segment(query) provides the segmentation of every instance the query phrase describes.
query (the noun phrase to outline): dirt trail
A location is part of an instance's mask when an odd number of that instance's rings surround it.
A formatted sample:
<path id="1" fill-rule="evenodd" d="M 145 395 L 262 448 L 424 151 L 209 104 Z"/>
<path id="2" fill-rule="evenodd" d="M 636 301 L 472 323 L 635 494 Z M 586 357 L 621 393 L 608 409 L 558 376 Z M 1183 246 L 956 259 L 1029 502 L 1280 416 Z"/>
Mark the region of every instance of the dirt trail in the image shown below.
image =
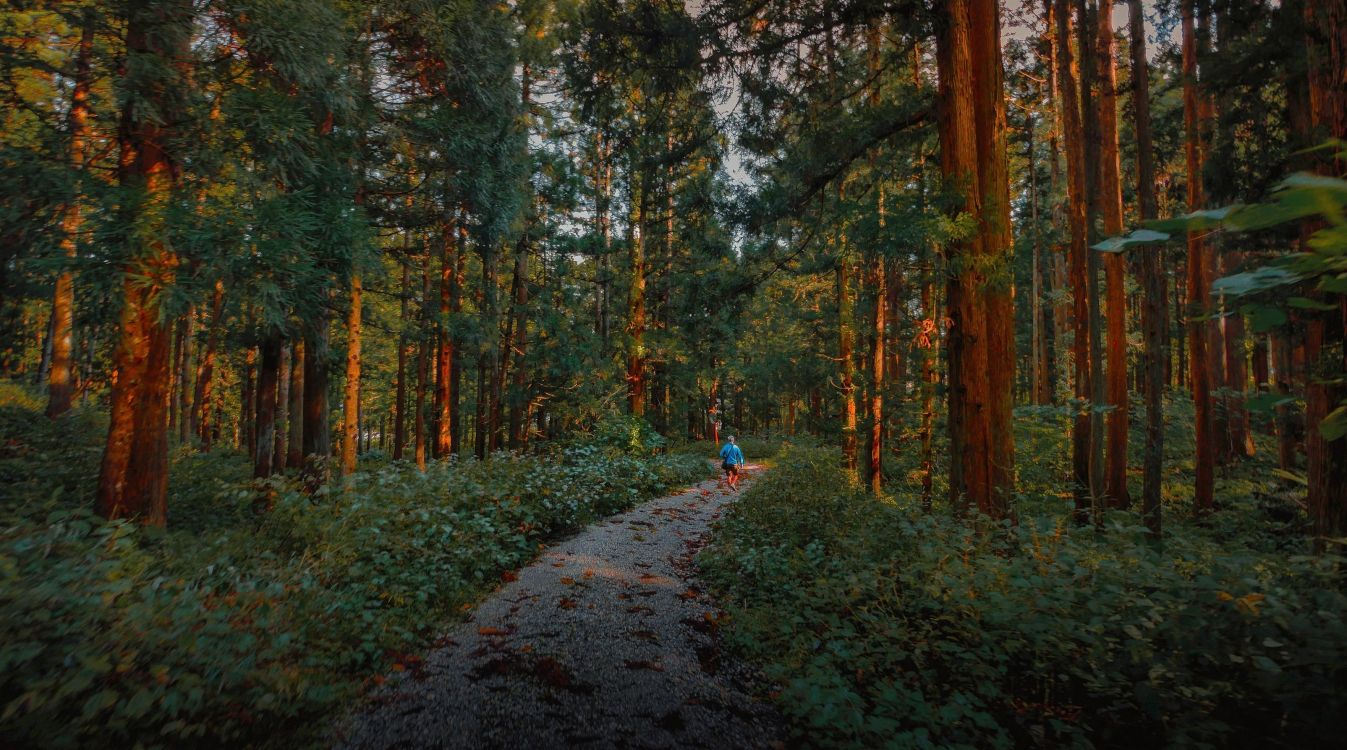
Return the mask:
<path id="1" fill-rule="evenodd" d="M 706 481 L 681 494 L 657 499 L 599 523 L 548 550 L 480 605 L 470 620 L 451 629 L 423 662 L 393 676 L 362 711 L 345 722 L 335 745 L 346 748 L 769 747 L 781 736 L 780 719 L 771 707 L 751 696 L 751 674 L 722 655 L 713 639 L 718 613 L 695 578 L 691 557 L 702 545 L 710 524 L 733 497 L 722 481 Z"/>

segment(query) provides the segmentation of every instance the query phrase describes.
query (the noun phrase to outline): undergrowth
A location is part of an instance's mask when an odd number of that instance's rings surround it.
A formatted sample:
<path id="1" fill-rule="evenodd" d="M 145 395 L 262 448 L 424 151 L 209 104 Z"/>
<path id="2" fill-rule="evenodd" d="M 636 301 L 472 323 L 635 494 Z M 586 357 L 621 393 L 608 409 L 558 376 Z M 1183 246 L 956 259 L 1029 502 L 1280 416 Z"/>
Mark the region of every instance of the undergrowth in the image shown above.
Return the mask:
<path id="1" fill-rule="evenodd" d="M 424 474 L 405 464 L 386 465 L 359 473 L 310 497 L 285 478 L 260 487 L 247 481 L 247 461 L 229 453 L 174 455 L 167 532 L 98 519 L 89 509 L 102 436 L 99 414 L 77 412 L 50 423 L 29 405 L 11 397 L 0 408 L 0 599 L 0 734 L 6 747 L 226 746 L 320 742 L 329 722 L 316 720 L 341 706 L 377 675 L 402 665 L 405 652 L 421 648 L 434 628 L 465 610 L 499 582 L 502 573 L 527 563 L 544 541 L 708 475 L 706 458 L 573 444 L 541 456 L 434 462 Z"/>
<path id="2" fill-rule="evenodd" d="M 788 448 L 727 514 L 700 563 L 729 610 L 727 638 L 732 648 L 765 668 L 798 742 L 810 747 L 1334 747 L 1347 730 L 1347 611 L 1340 557 L 1311 555 L 1295 522 L 1278 527 L 1257 514 L 1266 500 L 1242 496 L 1267 483 L 1231 475 L 1223 484 L 1225 509 L 1204 526 L 1179 520 L 1184 497 L 1167 496 L 1170 514 L 1164 545 L 1151 544 L 1134 514 L 1115 512 L 1101 530 L 1070 525 L 1067 496 L 1021 496 L 1018 525 L 958 520 L 940 509 L 924 514 L 907 486 L 883 501 L 870 496 L 842 471 L 836 451 Z M 1043 466 L 1021 467 L 1021 484 L 1033 488 L 1035 471 L 1052 472 L 1058 453 L 1046 453 Z M 1052 427 L 1024 418 L 1030 431 Z"/>

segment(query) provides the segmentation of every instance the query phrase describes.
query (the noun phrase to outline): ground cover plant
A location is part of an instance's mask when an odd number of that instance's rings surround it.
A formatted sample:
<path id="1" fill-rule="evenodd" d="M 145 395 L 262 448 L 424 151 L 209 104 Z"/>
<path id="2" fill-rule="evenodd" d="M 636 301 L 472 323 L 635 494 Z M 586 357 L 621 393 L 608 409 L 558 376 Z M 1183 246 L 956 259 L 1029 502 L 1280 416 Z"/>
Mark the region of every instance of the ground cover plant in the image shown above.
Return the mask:
<path id="1" fill-rule="evenodd" d="M 1015 524 L 922 511 L 917 496 L 907 491 L 876 498 L 846 475 L 834 450 L 790 448 L 728 514 L 700 563 L 728 602 L 727 642 L 766 669 L 798 740 L 813 747 L 1329 747 L 1347 730 L 1347 598 L 1339 555 L 1311 555 L 1303 535 L 1304 513 L 1286 517 L 1277 478 L 1248 466 L 1222 483 L 1221 509 L 1206 524 L 1177 523 L 1162 544 L 1149 541 L 1136 513 L 1112 512 L 1101 528 L 1072 524 L 1070 498 L 1040 495 L 1030 480 Z M 1051 470 L 1053 454 L 1066 455 L 1063 433 L 1040 415 L 1021 415 L 1019 437 L 1054 447 L 1042 456 L 1049 467 L 1021 464 L 1023 479 Z M 1171 518 L 1188 508 L 1191 492 L 1168 495 Z M 1176 467 L 1172 478 L 1178 487 L 1192 468 Z"/>
<path id="2" fill-rule="evenodd" d="M 574 445 L 540 456 L 437 462 L 423 473 L 404 463 L 362 471 L 311 496 L 296 481 L 249 482 L 247 460 L 230 453 L 182 455 L 175 464 L 174 510 L 168 531 L 100 519 L 87 507 L 88 465 L 97 460 L 95 420 L 77 412 L 50 424 L 12 394 L 1 408 L 0 474 L 8 481 L 0 518 L 0 695 L 6 745 L 55 747 L 286 744 L 298 732 L 314 741 L 327 726 L 322 719 L 385 669 L 415 669 L 415 652 L 509 571 L 532 559 L 542 543 L 650 497 L 702 479 L 710 468 L 705 456 L 634 454 L 605 447 Z M 69 473 L 47 473 L 65 464 Z"/>

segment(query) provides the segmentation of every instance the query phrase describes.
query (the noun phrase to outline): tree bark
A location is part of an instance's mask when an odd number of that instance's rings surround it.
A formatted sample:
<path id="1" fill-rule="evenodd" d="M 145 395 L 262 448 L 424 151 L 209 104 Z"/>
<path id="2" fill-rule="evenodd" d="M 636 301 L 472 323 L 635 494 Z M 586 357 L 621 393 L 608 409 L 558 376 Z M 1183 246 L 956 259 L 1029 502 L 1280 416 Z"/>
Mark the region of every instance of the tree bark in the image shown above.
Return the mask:
<path id="1" fill-rule="evenodd" d="M 448 323 L 455 280 L 454 273 L 456 255 L 460 252 L 456 220 L 447 220 L 442 228 L 441 239 L 442 243 L 441 254 L 439 294 L 439 321 L 436 327 L 437 337 L 435 364 L 435 383 L 433 403 L 434 423 L 433 456 L 438 457 L 448 456 L 452 447 L 451 402 L 457 398 L 451 378 L 451 365 L 455 352 L 455 338 L 450 334 Z"/>
<path id="2" fill-rule="evenodd" d="M 407 366 L 407 353 L 408 343 L 406 333 L 406 328 L 408 317 L 408 297 L 410 293 L 409 269 L 404 258 L 401 263 L 402 277 L 400 307 L 397 368 L 395 390 L 395 410 L 392 456 L 393 461 L 402 460 L 406 441 Z"/>
<path id="3" fill-rule="evenodd" d="M 281 353 L 283 341 L 279 333 L 269 332 L 260 345 L 260 365 L 255 394 L 256 411 L 255 415 L 256 435 L 253 450 L 253 474 L 255 478 L 267 478 L 273 473 L 273 461 L 277 430 L 277 411 Z"/>
<path id="4" fill-rule="evenodd" d="M 346 360 L 343 406 L 343 428 L 340 471 L 343 477 L 350 477 L 355 471 L 359 443 L 360 389 L 362 362 L 361 351 L 362 299 L 363 293 L 361 275 L 354 270 L 351 277 L 349 293 L 350 301 L 346 329 L 348 340 Z"/>
<path id="5" fill-rule="evenodd" d="M 304 466 L 304 419 L 306 354 L 304 339 L 296 339 L 292 344 L 288 410 L 289 416 L 289 425 L 286 450 L 286 465 L 299 469 Z"/>
<path id="6" fill-rule="evenodd" d="M 216 280 L 214 287 L 211 309 L 211 320 L 204 349 L 199 358 L 195 382 L 192 412 L 194 422 L 193 431 L 198 436 L 203 452 L 211 449 L 213 431 L 211 418 L 213 405 L 212 398 L 213 378 L 217 347 L 224 322 L 223 316 L 224 289 L 222 280 Z"/>
<path id="7" fill-rule="evenodd" d="M 61 222 L 61 251 L 67 263 L 57 276 L 53 296 L 51 319 L 51 362 L 49 372 L 49 394 L 46 416 L 53 419 L 71 409 L 74 391 L 73 368 L 73 311 L 74 307 L 73 264 L 77 258 L 78 236 L 82 227 L 81 199 L 83 194 L 83 178 L 88 147 L 87 138 L 89 107 L 88 98 L 92 76 L 91 70 L 95 17 L 91 8 L 85 12 L 76 60 L 74 83 L 68 121 L 70 143 L 68 155 L 69 164 L 75 176 L 71 197 L 64 207 Z"/>
<path id="8" fill-rule="evenodd" d="M 280 354 L 280 362 L 277 389 L 276 407 L 277 415 L 275 421 L 276 426 L 274 431 L 272 469 L 273 473 L 283 473 L 288 463 L 287 447 L 288 427 L 290 419 L 290 387 L 292 379 L 292 347 L 283 342 Z"/>
<path id="9" fill-rule="evenodd" d="M 1108 437 L 1105 473 L 1105 493 L 1112 507 L 1127 508 L 1131 503 L 1127 480 L 1129 411 L 1127 373 L 1125 266 L 1122 254 L 1110 253 L 1104 258 L 1107 292 L 1107 347 L 1106 402 L 1112 409 L 1107 418 Z M 1114 37 L 1112 21 L 1113 0 L 1099 0 L 1097 26 L 1097 50 L 1099 65 L 1098 115 L 1100 126 L 1099 190 L 1104 235 L 1117 236 L 1123 233 L 1123 201 L 1121 184 L 1116 92 L 1117 85 L 1114 54 Z"/>
<path id="10" fill-rule="evenodd" d="M 1195 405 L 1195 439 L 1196 447 L 1194 511 L 1200 517 L 1212 511 L 1215 453 L 1212 414 L 1211 377 L 1206 323 L 1199 319 L 1210 307 L 1208 276 L 1205 269 L 1207 254 L 1201 232 L 1188 232 L 1187 294 L 1188 298 L 1188 354 L 1191 371 L 1190 378 Z M 1182 42 L 1183 88 L 1188 207 L 1190 211 L 1199 210 L 1203 204 L 1201 147 L 1199 125 L 1201 116 L 1196 77 L 1197 63 L 1193 0 L 1182 0 Z"/>
<path id="11" fill-rule="evenodd" d="M 1161 487 L 1163 462 L 1165 365 L 1168 359 L 1164 336 L 1168 326 L 1167 285 L 1165 281 L 1160 248 L 1143 248 L 1142 253 L 1142 280 L 1144 288 L 1142 323 L 1145 348 L 1144 389 L 1147 418 L 1143 456 L 1143 483 L 1142 510 L 1143 520 L 1151 536 L 1158 539 L 1162 533 Z M 1149 100 L 1148 63 L 1146 53 L 1144 20 L 1141 0 L 1128 0 L 1131 44 L 1131 83 L 1137 145 L 1137 175 L 1139 216 L 1144 220 L 1156 218 L 1154 155 Z"/>
<path id="12" fill-rule="evenodd" d="M 646 219 L 648 179 L 642 176 L 639 185 L 633 178 L 633 210 L 630 247 L 630 283 L 629 287 L 627 333 L 629 338 L 626 376 L 629 414 L 642 418 L 645 414 L 646 398 L 646 352 L 644 342 L 646 322 L 644 235 Z"/>
<path id="13" fill-rule="evenodd" d="M 1326 549 L 1328 539 L 1337 539 L 1347 534 L 1347 436 L 1328 441 L 1320 430 L 1321 424 L 1330 413 L 1347 403 L 1347 386 L 1342 383 L 1343 373 L 1347 372 L 1347 297 L 1338 294 L 1338 311 L 1314 313 L 1306 325 L 1305 357 L 1309 372 L 1306 383 L 1306 443 L 1309 507 L 1318 549 Z M 1347 138 L 1347 9 L 1347 0 L 1311 0 L 1305 4 L 1308 58 L 1310 118 L 1314 140 Z M 1319 159 L 1316 172 L 1331 175 L 1341 175 L 1345 167 L 1341 158 Z M 1308 235 L 1312 227 L 1303 226 L 1302 239 Z"/>
<path id="14" fill-rule="evenodd" d="M 322 316 L 306 333 L 304 352 L 304 383 L 303 428 L 302 433 L 306 486 L 313 492 L 327 480 L 331 455 L 331 436 L 328 415 L 329 359 L 329 326 L 326 317 Z"/>
<path id="15" fill-rule="evenodd" d="M 1072 428 L 1072 474 L 1077 524 L 1088 521 L 1092 505 L 1090 462 L 1091 448 L 1091 415 L 1085 409 L 1091 399 L 1091 376 L 1089 356 L 1090 331 L 1087 280 L 1087 252 L 1086 167 L 1083 149 L 1084 138 L 1075 69 L 1070 45 L 1071 14 L 1066 0 L 1055 0 L 1057 78 L 1059 86 L 1060 117 L 1065 137 L 1068 192 L 1068 225 L 1070 232 L 1069 262 L 1072 293 L 1073 365 L 1073 393 L 1078 405 Z"/>
<path id="16" fill-rule="evenodd" d="M 194 6 L 185 0 L 133 0 L 126 5 L 126 48 L 129 55 L 161 64 L 171 80 L 157 79 L 153 87 L 130 75 L 125 79 L 133 95 L 126 101 L 119 130 L 121 184 L 132 192 L 124 210 L 131 229 L 127 232 L 128 258 L 120 267 L 123 285 L 118 341 L 114 354 L 114 380 L 111 393 L 110 425 L 96 492 L 95 511 L 107 518 L 132 518 L 149 525 L 162 526 L 166 523 L 168 451 L 165 413 L 167 394 L 171 321 L 160 313 L 161 292 L 174 284 L 179 260 L 166 240 L 168 203 L 179 178 L 171 126 L 183 119 Z"/>

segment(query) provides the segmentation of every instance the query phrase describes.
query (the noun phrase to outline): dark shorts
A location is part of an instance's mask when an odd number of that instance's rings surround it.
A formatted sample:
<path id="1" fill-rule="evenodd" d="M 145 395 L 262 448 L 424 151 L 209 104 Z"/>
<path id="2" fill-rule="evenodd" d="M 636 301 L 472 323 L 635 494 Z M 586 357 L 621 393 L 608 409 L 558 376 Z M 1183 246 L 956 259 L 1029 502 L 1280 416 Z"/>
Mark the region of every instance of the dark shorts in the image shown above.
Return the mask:
<path id="1" fill-rule="evenodd" d="M 739 465 L 727 462 L 722 464 L 722 468 L 727 474 L 736 475 L 739 473 Z"/>

